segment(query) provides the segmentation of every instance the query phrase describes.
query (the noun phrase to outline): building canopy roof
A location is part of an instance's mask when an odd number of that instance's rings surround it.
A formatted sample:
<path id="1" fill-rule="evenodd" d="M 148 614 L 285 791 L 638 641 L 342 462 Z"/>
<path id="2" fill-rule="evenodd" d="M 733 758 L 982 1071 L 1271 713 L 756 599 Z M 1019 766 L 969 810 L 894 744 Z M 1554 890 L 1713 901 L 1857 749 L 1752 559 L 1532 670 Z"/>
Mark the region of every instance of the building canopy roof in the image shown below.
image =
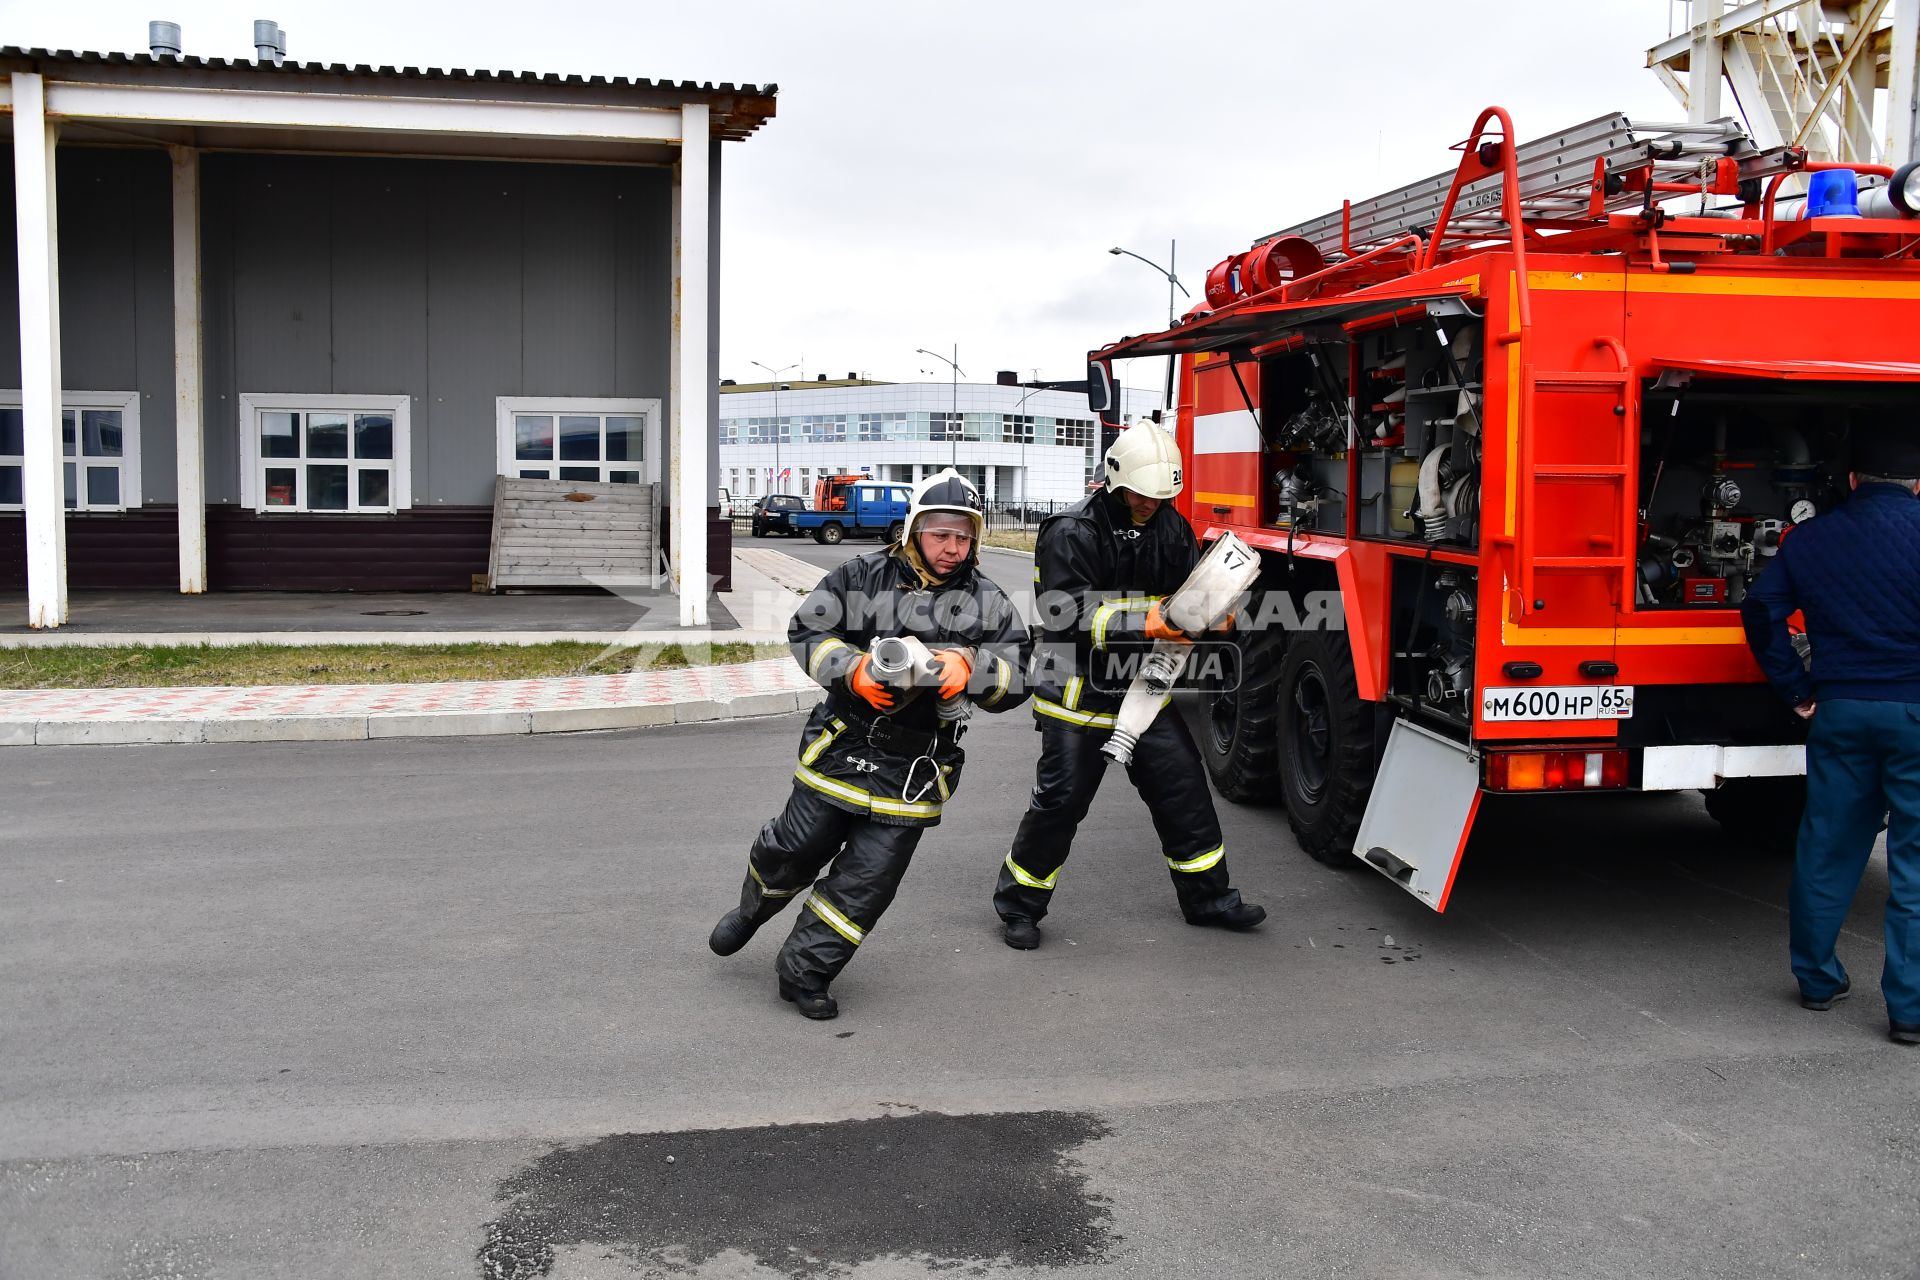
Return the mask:
<path id="1" fill-rule="evenodd" d="M 682 103 L 707 103 L 711 111 L 713 137 L 742 140 L 775 115 L 777 86 L 528 72 L 286 62 L 279 64 L 225 58 L 38 49 L 0 46 L 0 73 L 26 71 L 81 82 L 166 84 L 210 88 L 237 88 L 373 96 L 458 97 L 521 102 L 676 107 Z"/>

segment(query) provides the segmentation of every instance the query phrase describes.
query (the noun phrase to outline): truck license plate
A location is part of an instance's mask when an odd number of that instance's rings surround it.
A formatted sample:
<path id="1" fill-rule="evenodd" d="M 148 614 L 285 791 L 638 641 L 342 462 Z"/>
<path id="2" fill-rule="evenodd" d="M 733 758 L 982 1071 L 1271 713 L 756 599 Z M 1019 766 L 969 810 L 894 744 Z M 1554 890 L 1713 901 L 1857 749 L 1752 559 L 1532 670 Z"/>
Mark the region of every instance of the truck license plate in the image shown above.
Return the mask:
<path id="1" fill-rule="evenodd" d="M 1482 719 L 1489 722 L 1627 719 L 1633 715 L 1634 686 L 1585 686 L 1581 687 L 1487 687 L 1482 692 Z"/>

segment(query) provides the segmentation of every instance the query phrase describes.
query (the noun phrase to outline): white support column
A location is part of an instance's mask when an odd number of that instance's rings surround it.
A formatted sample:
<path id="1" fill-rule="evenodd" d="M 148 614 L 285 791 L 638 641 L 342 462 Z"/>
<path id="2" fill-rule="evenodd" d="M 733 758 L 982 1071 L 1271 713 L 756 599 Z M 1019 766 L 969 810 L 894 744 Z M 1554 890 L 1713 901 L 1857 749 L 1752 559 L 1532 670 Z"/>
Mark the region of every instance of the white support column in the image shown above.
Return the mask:
<path id="1" fill-rule="evenodd" d="M 180 592 L 188 595 L 207 591 L 204 468 L 204 420 L 201 361 L 202 295 L 199 223 L 199 152 L 190 147 L 171 147 L 172 193 L 176 463 Z"/>
<path id="2" fill-rule="evenodd" d="M 1694 38 L 1689 57 L 1688 105 L 1690 123 L 1705 123 L 1721 116 L 1721 85 L 1723 68 L 1720 24 L 1725 0 L 1700 0 L 1692 9 L 1696 24 L 1693 29 Z"/>
<path id="3" fill-rule="evenodd" d="M 709 107 L 705 104 L 683 104 L 680 159 L 675 171 L 674 202 L 671 498 L 674 575 L 681 626 L 705 626 L 708 621 L 707 504 L 707 468 L 709 448 L 709 194 Z"/>
<path id="4" fill-rule="evenodd" d="M 1920 0 L 1895 0 L 1888 85 L 1889 95 L 1884 146 L 1886 163 L 1896 168 L 1920 156 L 1920 73 Z"/>
<path id="5" fill-rule="evenodd" d="M 68 620 L 61 431 L 61 378 L 55 170 L 55 126 L 46 120 L 44 79 L 37 73 L 14 73 L 11 77 L 19 290 L 22 410 L 24 438 L 23 485 L 27 563 L 29 625 L 34 628 L 56 628 Z"/>

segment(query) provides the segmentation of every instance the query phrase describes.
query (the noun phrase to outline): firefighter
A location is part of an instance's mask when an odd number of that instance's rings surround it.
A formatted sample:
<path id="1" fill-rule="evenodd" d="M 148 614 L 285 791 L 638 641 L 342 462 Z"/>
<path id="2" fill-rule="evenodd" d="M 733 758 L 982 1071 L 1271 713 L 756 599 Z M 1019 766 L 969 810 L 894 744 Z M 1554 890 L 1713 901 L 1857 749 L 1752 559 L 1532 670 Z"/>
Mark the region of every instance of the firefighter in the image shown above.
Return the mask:
<path id="1" fill-rule="evenodd" d="M 788 633 L 795 659 L 828 692 L 803 731 L 791 793 L 783 810 L 763 827 L 750 849 L 739 904 L 714 926 L 708 945 L 722 956 L 738 952 L 761 926 L 812 886 L 775 964 L 779 994 L 810 1019 L 833 1019 L 839 1008 L 827 989 L 890 904 L 924 829 L 937 824 L 959 781 L 964 755 L 958 742 L 965 720 L 941 715 L 967 704 L 995 713 L 1025 702 L 1026 632 L 1007 596 L 979 570 L 977 550 L 985 525 L 978 493 L 957 471 L 945 469 L 916 486 L 901 542 L 842 563 L 822 580 L 794 616 Z M 893 688 L 877 679 L 869 650 L 878 638 L 914 636 L 935 654 L 939 684 L 926 690 Z"/>
<path id="2" fill-rule="evenodd" d="M 1000 870 L 994 900 L 1008 946 L 1026 951 L 1040 946 L 1040 927 L 1078 827 L 1093 801 L 1109 762 L 1100 750 L 1113 727 L 1125 684 L 1095 678 L 1105 656 L 1157 640 L 1190 640 L 1162 620 L 1158 601 L 1178 588 L 1200 557 L 1192 527 L 1167 502 L 1181 490 L 1181 456 L 1168 433 L 1144 421 L 1123 431 L 1105 457 L 1105 489 L 1042 522 L 1035 551 L 1042 640 L 1031 664 L 1036 724 L 1043 740 L 1031 800 Z M 1147 803 L 1182 913 L 1190 924 L 1248 930 L 1265 920 L 1265 909 L 1245 902 L 1230 884 L 1222 836 L 1202 760 L 1181 716 L 1169 703 L 1136 745 L 1127 776 Z"/>
<path id="3" fill-rule="evenodd" d="M 1790 960 L 1805 1009 L 1824 1012 L 1851 993 L 1850 978 L 1835 949 L 1886 816 L 1888 893 L 1884 916 L 1885 957 L 1881 984 L 1894 1043 L 1920 1046 L 1920 437 L 1896 435 L 1892 424 L 1880 424 L 1869 434 L 1854 435 L 1850 497 L 1837 509 L 1796 527 L 1741 603 L 1742 620 L 1757 660 L 1777 693 L 1810 725 L 1805 748 L 1808 797 L 1799 832 L 1789 906 Z M 1803 611 L 1812 664 L 1804 666 L 1788 635 L 1788 618 Z"/>

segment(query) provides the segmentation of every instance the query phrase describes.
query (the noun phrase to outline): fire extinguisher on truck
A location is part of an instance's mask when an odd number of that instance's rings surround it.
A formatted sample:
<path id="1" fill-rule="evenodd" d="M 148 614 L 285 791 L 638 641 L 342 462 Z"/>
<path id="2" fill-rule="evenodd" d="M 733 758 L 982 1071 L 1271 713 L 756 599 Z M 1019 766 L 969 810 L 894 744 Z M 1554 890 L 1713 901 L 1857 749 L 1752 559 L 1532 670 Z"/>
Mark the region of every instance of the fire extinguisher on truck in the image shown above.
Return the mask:
<path id="1" fill-rule="evenodd" d="M 1484 795 L 1703 790 L 1710 815 L 1742 839 L 1790 846 L 1804 800 L 1804 725 L 1772 695 L 1748 652 L 1737 607 L 1791 529 L 1844 500 L 1849 432 L 1912 429 L 1920 411 L 1920 171 L 1812 163 L 1799 147 L 1756 148 L 1733 122 L 1643 127 L 1615 114 L 1519 146 L 1506 111 L 1489 107 L 1473 125 L 1455 169 L 1264 237 L 1209 271 L 1204 299 L 1169 330 L 1122 339 L 1089 354 L 1092 407 L 1112 412 L 1115 360 L 1178 356 L 1176 432 L 1189 472 L 1178 506 L 1207 542 L 1233 532 L 1263 559 L 1237 685 L 1206 697 L 1203 747 L 1216 787 L 1232 801 L 1280 799 L 1301 847 L 1329 865 L 1357 859 L 1443 912 Z M 1300 618 L 1340 625 L 1259 625 Z"/>

